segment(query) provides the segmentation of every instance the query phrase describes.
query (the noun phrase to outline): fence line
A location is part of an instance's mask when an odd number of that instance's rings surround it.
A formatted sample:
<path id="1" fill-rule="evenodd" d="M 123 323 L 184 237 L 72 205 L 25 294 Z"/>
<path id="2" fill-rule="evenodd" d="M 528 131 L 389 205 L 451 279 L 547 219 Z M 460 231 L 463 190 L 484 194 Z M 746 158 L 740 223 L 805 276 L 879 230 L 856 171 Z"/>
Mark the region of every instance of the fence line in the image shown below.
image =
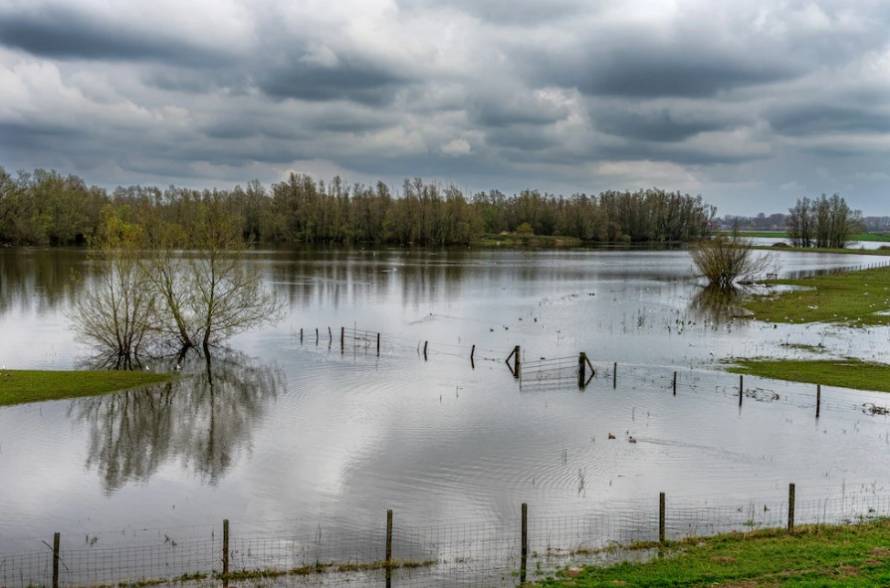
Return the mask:
<path id="1" fill-rule="evenodd" d="M 890 515 L 890 496 L 868 493 L 800 502 L 796 484 L 790 483 L 786 499 L 719 506 L 683 503 L 660 491 L 647 508 L 628 511 L 608 510 L 580 516 L 535 516 L 526 502 L 520 505 L 518 518 L 497 523 L 466 522 L 430 527 L 406 526 L 392 509 L 382 514 L 379 527 L 345 533 L 301 533 L 297 530 L 276 536 L 253 536 L 239 532 L 239 526 L 225 519 L 208 537 L 175 541 L 168 538 L 151 545 L 102 547 L 75 547 L 73 541 L 56 533 L 42 550 L 13 554 L 0 554 L 0 586 L 94 586 L 114 584 L 209 583 L 268 580 L 286 576 L 288 584 L 303 582 L 312 585 L 387 583 L 401 585 L 440 583 L 487 586 L 511 586 L 539 578 L 568 563 L 602 561 L 603 556 L 618 560 L 632 556 L 629 544 L 652 549 L 682 539 L 769 528 L 783 528 L 790 534 L 806 524 L 858 523 Z"/>

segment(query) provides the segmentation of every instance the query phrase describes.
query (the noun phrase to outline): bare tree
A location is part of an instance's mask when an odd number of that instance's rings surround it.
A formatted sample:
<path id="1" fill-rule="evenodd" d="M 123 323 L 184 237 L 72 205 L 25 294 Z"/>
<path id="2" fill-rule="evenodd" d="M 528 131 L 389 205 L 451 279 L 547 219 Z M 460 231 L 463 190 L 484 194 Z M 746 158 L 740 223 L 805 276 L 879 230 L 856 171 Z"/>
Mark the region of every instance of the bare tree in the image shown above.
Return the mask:
<path id="1" fill-rule="evenodd" d="M 757 256 L 752 244 L 748 241 L 734 236 L 729 237 L 721 235 L 711 239 L 699 242 L 690 251 L 693 261 L 699 272 L 707 278 L 710 285 L 722 289 L 732 289 L 736 281 L 753 277 L 767 268 L 770 261 L 768 255 Z"/>

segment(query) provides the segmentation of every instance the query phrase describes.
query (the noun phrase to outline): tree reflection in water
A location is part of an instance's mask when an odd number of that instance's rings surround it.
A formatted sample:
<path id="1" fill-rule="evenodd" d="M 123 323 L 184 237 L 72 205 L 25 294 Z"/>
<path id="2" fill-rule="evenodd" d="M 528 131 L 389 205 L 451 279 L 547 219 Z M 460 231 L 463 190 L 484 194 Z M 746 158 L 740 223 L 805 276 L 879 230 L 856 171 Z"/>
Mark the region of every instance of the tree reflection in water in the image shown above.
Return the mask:
<path id="1" fill-rule="evenodd" d="M 738 288 L 724 288 L 710 285 L 699 290 L 694 294 L 689 306 L 689 310 L 696 315 L 709 322 L 716 328 L 737 319 L 749 318 L 750 313 L 741 306 L 744 292 Z"/>
<path id="2" fill-rule="evenodd" d="M 90 426 L 87 468 L 96 468 L 102 479 L 106 493 L 111 493 L 132 482 L 147 481 L 166 462 L 177 459 L 206 483 L 214 485 L 223 477 L 240 452 L 249 448 L 254 428 L 284 387 L 284 374 L 276 368 L 260 364 L 230 350 L 205 358 L 197 357 L 184 367 L 182 376 L 175 381 L 151 387 L 75 400 L 68 415 Z"/>

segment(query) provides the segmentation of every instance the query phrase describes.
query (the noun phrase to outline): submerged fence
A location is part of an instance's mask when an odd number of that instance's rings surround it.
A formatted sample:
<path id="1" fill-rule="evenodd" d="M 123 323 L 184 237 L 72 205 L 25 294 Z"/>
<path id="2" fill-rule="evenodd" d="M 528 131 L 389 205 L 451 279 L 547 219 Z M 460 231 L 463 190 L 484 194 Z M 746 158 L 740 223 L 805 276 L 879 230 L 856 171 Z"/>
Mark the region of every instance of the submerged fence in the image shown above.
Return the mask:
<path id="1" fill-rule="evenodd" d="M 239 524 L 223 520 L 219 526 L 203 528 L 193 537 L 174 539 L 182 530 L 157 531 L 157 539 L 129 546 L 102 546 L 108 537 L 47 537 L 42 549 L 16 554 L 0 554 L 0 587 L 186 584 L 226 584 L 387 585 L 515 586 L 550 575 L 558 568 L 577 563 L 598 564 L 651 557 L 661 545 L 685 538 L 780 527 L 790 532 L 802 524 L 857 523 L 890 515 L 890 496 L 862 493 L 822 500 L 797 500 L 797 488 L 791 483 L 785 500 L 756 501 L 718 506 L 675 502 L 663 493 L 653 497 L 650 508 L 630 511 L 610 510 L 578 516 L 537 516 L 523 503 L 515 519 L 492 523 L 469 521 L 425 528 L 401 521 L 393 510 L 381 514 L 379 526 L 362 531 L 308 526 L 298 521 L 280 521 L 285 531 L 260 535 L 239 532 Z"/>

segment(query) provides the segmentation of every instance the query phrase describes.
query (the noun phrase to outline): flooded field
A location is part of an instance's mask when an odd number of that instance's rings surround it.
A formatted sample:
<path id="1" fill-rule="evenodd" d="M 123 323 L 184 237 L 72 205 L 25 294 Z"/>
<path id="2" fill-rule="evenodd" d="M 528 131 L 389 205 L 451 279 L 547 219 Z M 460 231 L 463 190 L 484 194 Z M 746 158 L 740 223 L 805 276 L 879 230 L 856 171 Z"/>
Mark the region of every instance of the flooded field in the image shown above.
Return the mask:
<path id="1" fill-rule="evenodd" d="M 255 536 L 282 531 L 336 535 L 378 527 L 387 508 L 409 525 L 512 524 L 523 501 L 536 516 L 576 517 L 652 508 L 661 490 L 679 502 L 728 507 L 784 498 L 788 482 L 797 483 L 801 500 L 887 494 L 890 486 L 888 416 L 870 414 L 867 405 L 890 405 L 885 395 L 831 389 L 825 392 L 821 420 L 815 421 L 813 387 L 747 378 L 742 403 L 738 397 L 738 378 L 720 371 L 720 361 L 731 356 L 803 356 L 796 344 L 821 345 L 825 355 L 885 359 L 890 346 L 890 329 L 855 330 L 819 325 L 790 327 L 746 321 L 703 297 L 687 252 L 677 251 L 467 252 L 256 252 L 251 259 L 287 305 L 282 320 L 232 339 L 232 349 L 215 357 L 208 371 L 202 362 L 184 365 L 182 379 L 154 390 L 0 408 L 0 552 L 28 551 L 57 531 L 97 548 L 165 536 L 179 540 L 202 533 L 226 517 Z M 70 330 L 71 306 L 101 268 L 80 251 L 9 251 L 0 251 L 0 366 L 10 368 L 67 368 L 89 364 L 90 350 Z M 772 269 L 780 275 L 877 261 L 871 257 L 776 252 Z M 573 360 L 583 350 L 598 372 L 585 390 L 579 390 Z M 527 369 L 517 380 L 503 362 L 517 344 Z M 544 358 L 567 358 L 545 373 L 531 364 Z M 677 396 L 671 390 L 674 370 L 680 375 Z M 341 350 L 340 327 L 349 333 Z M 374 336 L 382 333 L 379 358 Z"/>

